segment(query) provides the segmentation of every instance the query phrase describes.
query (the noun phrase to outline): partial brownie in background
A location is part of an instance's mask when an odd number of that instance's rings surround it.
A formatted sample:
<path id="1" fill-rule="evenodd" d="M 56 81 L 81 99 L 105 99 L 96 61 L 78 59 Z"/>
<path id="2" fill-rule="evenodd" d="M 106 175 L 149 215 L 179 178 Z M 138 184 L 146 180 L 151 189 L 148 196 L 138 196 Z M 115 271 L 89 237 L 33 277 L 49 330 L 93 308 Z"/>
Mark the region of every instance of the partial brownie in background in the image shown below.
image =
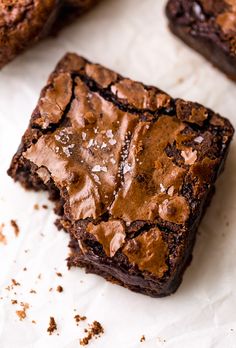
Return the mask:
<path id="1" fill-rule="evenodd" d="M 166 12 L 169 19 L 170 30 L 191 47 L 199 52 L 217 67 L 223 71 L 231 79 L 236 80 L 236 0 L 231 0 L 169 0 L 166 8 Z"/>
<path id="2" fill-rule="evenodd" d="M 213 194 L 215 181 L 223 169 L 233 132 L 233 128 L 228 120 L 199 104 L 178 99 L 174 99 L 159 89 L 133 81 L 103 67 L 92 63 L 74 54 L 67 54 L 59 63 L 42 92 L 37 106 L 32 115 L 29 126 L 24 135 L 20 146 L 13 159 L 8 173 L 15 180 L 20 182 L 24 187 L 36 190 L 48 190 L 51 198 L 55 200 L 57 213 L 61 215 L 57 222 L 57 226 L 66 230 L 71 236 L 71 254 L 68 260 L 69 267 L 76 266 L 85 267 L 86 271 L 98 274 L 109 280 L 124 286 L 132 290 L 156 297 L 168 295 L 175 291 L 181 282 L 184 271 L 190 261 L 198 225 Z"/>
<path id="3" fill-rule="evenodd" d="M 47 35 L 57 30 L 64 25 L 69 23 L 73 17 L 80 15 L 94 5 L 99 0 L 49 0 L 45 1 L 39 0 L 21 0 L 17 1 L 7 0 L 0 0 L 0 69 L 17 55 L 36 42 Z"/>

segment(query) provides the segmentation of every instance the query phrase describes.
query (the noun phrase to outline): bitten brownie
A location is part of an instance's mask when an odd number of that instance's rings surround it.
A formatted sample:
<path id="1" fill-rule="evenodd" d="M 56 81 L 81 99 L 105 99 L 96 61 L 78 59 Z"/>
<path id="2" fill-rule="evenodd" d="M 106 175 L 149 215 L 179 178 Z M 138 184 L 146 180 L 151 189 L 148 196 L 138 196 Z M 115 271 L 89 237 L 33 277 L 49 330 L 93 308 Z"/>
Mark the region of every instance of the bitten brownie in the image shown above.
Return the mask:
<path id="1" fill-rule="evenodd" d="M 236 0 L 169 0 L 167 5 L 166 12 L 169 19 L 170 28 L 174 34 L 175 34 L 191 47 L 198 51 L 217 67 L 230 77 L 231 79 L 236 80 Z"/>
<path id="2" fill-rule="evenodd" d="M 65 23 L 67 23 L 71 18 L 79 15 L 95 4 L 99 0 L 20 0 L 16 1 L 8 0 L 0 0 L 0 69 L 17 55 L 36 42 L 41 38 L 44 37 L 52 31 L 54 32 Z"/>
<path id="3" fill-rule="evenodd" d="M 48 190 L 51 198 L 55 200 L 57 213 L 61 216 L 57 222 L 57 226 L 66 230 L 71 236 L 71 252 L 68 262 L 69 266 L 85 267 L 86 271 L 98 274 L 109 280 L 124 286 L 132 290 L 156 297 L 168 295 L 175 291 L 179 285 L 184 271 L 190 261 L 197 228 L 205 209 L 209 203 L 213 193 L 216 179 L 222 171 L 234 130 L 229 121 L 201 105 L 179 99 L 174 99 L 159 89 L 133 81 L 103 67 L 92 63 L 74 54 L 67 54 L 59 63 L 42 92 L 37 106 L 32 115 L 29 126 L 24 135 L 20 146 L 13 159 L 8 174 L 25 187 L 37 190 Z"/>

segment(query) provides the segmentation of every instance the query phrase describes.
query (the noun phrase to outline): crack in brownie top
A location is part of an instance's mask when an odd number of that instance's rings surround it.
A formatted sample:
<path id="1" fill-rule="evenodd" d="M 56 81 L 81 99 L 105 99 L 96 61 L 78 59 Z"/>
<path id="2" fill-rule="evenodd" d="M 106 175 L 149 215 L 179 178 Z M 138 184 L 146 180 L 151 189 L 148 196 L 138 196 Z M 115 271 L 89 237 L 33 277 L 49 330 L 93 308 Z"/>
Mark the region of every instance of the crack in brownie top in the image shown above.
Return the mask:
<path id="1" fill-rule="evenodd" d="M 205 200 L 220 170 L 221 159 L 224 155 L 232 136 L 232 127 L 227 120 L 198 104 L 172 98 L 161 90 L 132 81 L 98 65 L 72 54 L 67 54 L 58 65 L 42 92 L 37 106 L 32 116 L 29 129 L 25 136 L 27 140 L 20 151 L 25 162 L 30 161 L 38 178 L 48 186 L 52 181 L 59 190 L 64 203 L 64 220 L 73 225 L 72 229 L 75 236 L 85 233 L 93 237 L 101 244 L 106 255 L 113 258 L 120 248 L 132 264 L 137 264 L 140 270 L 145 270 L 161 277 L 167 270 L 170 250 L 166 231 L 176 233 L 181 237 L 198 219 Z M 80 235 L 79 240 L 81 250 L 88 248 Z M 184 247 L 180 244 L 177 254 Z"/>

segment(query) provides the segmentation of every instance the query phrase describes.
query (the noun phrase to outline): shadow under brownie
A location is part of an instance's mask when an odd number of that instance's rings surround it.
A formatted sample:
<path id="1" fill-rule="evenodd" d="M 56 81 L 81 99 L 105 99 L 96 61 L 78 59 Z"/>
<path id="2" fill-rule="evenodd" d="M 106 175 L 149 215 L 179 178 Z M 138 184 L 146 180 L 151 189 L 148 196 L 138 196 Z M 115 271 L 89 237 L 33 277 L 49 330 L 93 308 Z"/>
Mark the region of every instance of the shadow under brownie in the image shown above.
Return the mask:
<path id="1" fill-rule="evenodd" d="M 123 77 L 97 64 L 92 64 L 85 59 L 74 54 L 67 54 L 59 63 L 42 92 L 37 106 L 32 115 L 29 126 L 24 135 L 20 146 L 13 159 L 8 173 L 25 187 L 36 190 L 48 190 L 56 205 L 56 212 L 60 216 L 57 222 L 57 228 L 66 230 L 71 236 L 71 254 L 68 259 L 68 266 L 78 266 L 85 267 L 86 271 L 98 274 L 109 280 L 124 286 L 132 290 L 156 297 L 165 296 L 174 292 L 180 284 L 185 269 L 190 262 L 198 225 L 213 194 L 215 181 L 223 169 L 233 132 L 233 128 L 228 120 L 199 104 L 172 98 L 160 89 L 142 84 Z"/>
<path id="2" fill-rule="evenodd" d="M 236 0 L 218 0 L 214 1 L 210 0 L 169 0 L 166 9 L 167 16 L 169 20 L 169 25 L 172 32 L 183 40 L 187 44 L 200 53 L 212 63 L 226 74 L 232 79 L 236 81 Z"/>

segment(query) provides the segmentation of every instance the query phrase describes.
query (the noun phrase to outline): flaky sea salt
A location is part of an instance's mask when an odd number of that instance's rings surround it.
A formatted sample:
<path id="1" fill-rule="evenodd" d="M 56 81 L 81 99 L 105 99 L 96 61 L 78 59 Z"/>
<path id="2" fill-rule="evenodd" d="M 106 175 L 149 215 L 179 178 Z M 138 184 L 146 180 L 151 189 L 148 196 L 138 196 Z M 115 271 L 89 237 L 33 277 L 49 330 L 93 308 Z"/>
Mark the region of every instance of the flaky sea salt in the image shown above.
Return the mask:
<path id="1" fill-rule="evenodd" d="M 131 171 L 131 166 L 130 165 L 126 163 L 123 168 L 123 174 L 125 174 Z"/>
<path id="2" fill-rule="evenodd" d="M 59 142 L 63 144 L 67 144 L 69 142 L 70 138 L 68 134 L 65 130 L 62 130 L 59 132 L 60 133 L 55 135 L 55 139 Z"/>
<path id="3" fill-rule="evenodd" d="M 111 158 L 110 161 L 112 164 L 115 164 L 116 162 L 114 158 Z"/>
<path id="4" fill-rule="evenodd" d="M 87 135 L 85 132 L 82 132 L 82 139 L 85 140 Z"/>
<path id="5" fill-rule="evenodd" d="M 181 151 L 181 156 L 184 158 L 186 166 L 187 165 L 191 165 L 195 163 L 197 159 L 197 151 L 190 148 L 190 149 L 185 150 Z"/>
<path id="6" fill-rule="evenodd" d="M 90 139 L 88 144 L 87 148 L 91 148 L 89 147 L 93 146 L 94 142 L 94 140 L 92 139 Z"/>
<path id="7" fill-rule="evenodd" d="M 113 138 L 113 135 L 112 130 L 107 130 L 106 132 L 106 136 L 109 138 Z"/>
<path id="8" fill-rule="evenodd" d="M 116 140 L 114 139 L 110 139 L 109 142 L 111 145 L 115 145 L 116 144 Z"/>
<path id="9" fill-rule="evenodd" d="M 99 184 L 101 184 L 100 180 L 98 176 L 99 175 L 93 174 L 92 174 L 95 181 L 96 182 Z"/>
<path id="10" fill-rule="evenodd" d="M 70 157 L 72 153 L 71 149 L 72 150 L 74 148 L 75 144 L 71 144 L 67 146 L 62 148 L 63 150 L 63 151 L 67 157 Z"/>
<path id="11" fill-rule="evenodd" d="M 197 143 L 201 144 L 204 139 L 202 136 L 199 136 L 197 137 L 193 140 Z"/>
<path id="12" fill-rule="evenodd" d="M 92 172 L 107 172 L 107 167 L 105 166 L 96 165 L 92 168 Z"/>
<path id="13" fill-rule="evenodd" d="M 107 147 L 107 144 L 103 142 L 101 146 L 101 150 L 102 149 Z"/>
<path id="14" fill-rule="evenodd" d="M 166 190 L 163 184 L 161 182 L 160 185 L 160 190 L 163 194 Z"/>

